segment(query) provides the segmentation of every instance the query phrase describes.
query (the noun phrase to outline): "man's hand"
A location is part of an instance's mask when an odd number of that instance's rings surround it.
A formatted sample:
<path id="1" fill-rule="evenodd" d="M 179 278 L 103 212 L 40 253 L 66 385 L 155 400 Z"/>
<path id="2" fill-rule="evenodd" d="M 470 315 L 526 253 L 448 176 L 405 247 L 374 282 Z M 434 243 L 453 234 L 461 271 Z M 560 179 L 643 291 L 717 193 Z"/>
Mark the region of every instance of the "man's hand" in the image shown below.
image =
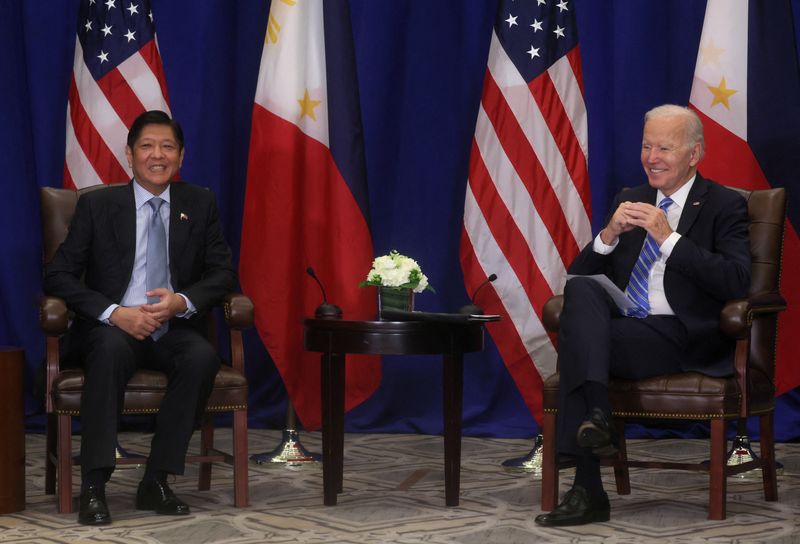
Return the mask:
<path id="1" fill-rule="evenodd" d="M 644 228 L 656 242 L 660 246 L 673 231 L 668 222 L 664 211 L 656 206 L 646 203 L 636 202 L 627 204 L 625 213 L 630 225 Z"/>
<path id="2" fill-rule="evenodd" d="M 157 303 L 141 305 L 142 311 L 162 323 L 167 321 L 176 315 L 185 311 L 187 307 L 185 299 L 179 295 L 166 288 L 158 288 L 145 293 L 147 297 L 157 297 L 160 299 Z"/>
<path id="3" fill-rule="evenodd" d="M 604 229 L 600 233 L 600 237 L 604 244 L 609 245 L 613 245 L 622 233 L 632 230 L 636 226 L 631 223 L 627 212 L 628 208 L 632 203 L 628 201 L 623 201 L 615 211 L 611 219 Z"/>
<path id="4" fill-rule="evenodd" d="M 109 320 L 112 324 L 138 340 L 143 340 L 152 334 L 162 324 L 157 319 L 148 313 L 142 311 L 142 307 L 128 307 L 118 306 L 109 317 Z"/>
<path id="5" fill-rule="evenodd" d="M 668 222 L 665 213 L 659 208 L 653 205 L 641 202 L 633 202 L 625 201 L 620 204 L 608 224 L 600 233 L 601 240 L 607 245 L 612 245 L 622 233 L 629 231 L 636 227 L 642 227 L 649 233 L 660 246 L 673 231 Z"/>

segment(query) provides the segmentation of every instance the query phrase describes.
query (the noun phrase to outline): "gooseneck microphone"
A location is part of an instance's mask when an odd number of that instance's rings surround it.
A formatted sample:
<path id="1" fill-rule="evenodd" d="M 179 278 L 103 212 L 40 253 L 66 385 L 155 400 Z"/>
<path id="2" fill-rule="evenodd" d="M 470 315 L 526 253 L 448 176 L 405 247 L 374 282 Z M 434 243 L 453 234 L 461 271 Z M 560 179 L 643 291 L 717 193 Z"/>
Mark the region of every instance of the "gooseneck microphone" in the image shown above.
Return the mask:
<path id="1" fill-rule="evenodd" d="M 474 315 L 483 315 L 483 309 L 479 306 L 475 304 L 476 297 L 478 293 L 483 287 L 497 279 L 497 275 L 494 273 L 488 276 L 486 280 L 481 283 L 473 292 L 470 303 L 458 309 L 460 314 Z"/>
<path id="2" fill-rule="evenodd" d="M 306 270 L 307 274 L 315 280 L 321 291 L 323 298 L 323 303 L 318 306 L 315 311 L 315 317 L 318 319 L 340 319 L 342 316 L 342 309 L 336 305 L 328 303 L 326 293 L 323 285 L 321 281 L 317 276 L 313 268 L 309 266 Z"/>

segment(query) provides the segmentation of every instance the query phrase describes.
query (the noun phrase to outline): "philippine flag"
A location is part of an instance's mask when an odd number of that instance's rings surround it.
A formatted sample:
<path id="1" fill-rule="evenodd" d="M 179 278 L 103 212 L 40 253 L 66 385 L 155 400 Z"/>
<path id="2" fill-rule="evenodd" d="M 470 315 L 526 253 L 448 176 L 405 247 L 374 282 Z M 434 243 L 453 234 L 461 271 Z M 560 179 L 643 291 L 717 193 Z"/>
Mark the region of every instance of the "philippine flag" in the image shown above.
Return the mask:
<path id="1" fill-rule="evenodd" d="M 313 316 L 322 299 L 319 288 L 305 271 L 312 266 L 325 286 L 329 301 L 342 307 L 345 318 L 367 319 L 376 317 L 375 292 L 357 287 L 371 268 L 372 253 L 359 100 L 349 13 L 345 0 L 274 0 L 271 6 L 254 105 L 241 247 L 240 274 L 242 289 L 254 301 L 256 327 L 282 378 L 297 414 L 307 431 L 321 426 L 320 375 L 320 355 L 303 350 L 303 317 Z M 349 409 L 365 399 L 377 388 L 381 376 L 378 357 L 347 356 L 345 405 Z"/>
<path id="2" fill-rule="evenodd" d="M 704 122 L 707 153 L 699 168 L 704 176 L 749 190 L 786 186 L 789 201 L 784 246 L 781 292 L 788 302 L 788 309 L 779 319 L 776 378 L 776 394 L 787 392 L 800 384 L 800 365 L 796 364 L 792 346 L 793 336 L 800 328 L 800 276 L 796 272 L 800 267 L 800 243 L 797 230 L 800 225 L 800 169 L 796 166 L 800 153 L 800 80 L 790 0 L 751 1 L 745 0 L 708 0 L 689 104 L 700 114 Z"/>

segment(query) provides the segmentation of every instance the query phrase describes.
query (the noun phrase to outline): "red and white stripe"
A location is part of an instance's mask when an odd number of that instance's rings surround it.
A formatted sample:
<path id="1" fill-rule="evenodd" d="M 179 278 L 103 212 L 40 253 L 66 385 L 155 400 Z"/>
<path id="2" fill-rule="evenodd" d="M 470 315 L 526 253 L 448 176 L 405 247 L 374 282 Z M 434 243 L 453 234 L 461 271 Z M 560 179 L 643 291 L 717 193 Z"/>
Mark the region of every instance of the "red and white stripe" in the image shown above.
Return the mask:
<path id="1" fill-rule="evenodd" d="M 70 85 L 66 124 L 65 176 L 64 186 L 80 188 L 101 183 L 123 182 L 130 179 L 132 174 L 125 156 L 126 140 L 129 128 L 135 118 L 144 111 L 156 109 L 170 112 L 163 68 L 155 39 L 147 43 L 139 50 L 99 80 L 95 80 L 85 64 L 80 40 L 76 39 L 73 75 Z"/>
<path id="2" fill-rule="evenodd" d="M 493 272 L 499 277 L 491 284 L 494 291 L 483 290 L 479 302 L 486 312 L 500 314 L 504 319 L 487 327 L 532 414 L 541 417 L 541 379 L 556 370 L 556 350 L 541 322 L 542 307 L 551 296 L 562 292 L 569 263 L 591 238 L 590 201 L 587 164 L 588 134 L 578 47 L 573 50 L 528 84 L 508 57 L 497 36 L 493 34 L 483 92 L 471 154 L 461 246 L 461 260 L 467 288 L 470 293 Z"/>

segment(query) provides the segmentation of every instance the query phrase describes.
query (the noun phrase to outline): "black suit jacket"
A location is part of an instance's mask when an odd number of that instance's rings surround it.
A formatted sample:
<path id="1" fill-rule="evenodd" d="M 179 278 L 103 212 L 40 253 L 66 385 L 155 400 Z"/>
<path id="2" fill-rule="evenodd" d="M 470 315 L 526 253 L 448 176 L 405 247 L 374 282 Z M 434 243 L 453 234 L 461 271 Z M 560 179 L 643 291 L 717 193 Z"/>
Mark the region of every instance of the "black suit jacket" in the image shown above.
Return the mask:
<path id="1" fill-rule="evenodd" d="M 726 301 L 747 296 L 750 284 L 750 267 L 751 263 L 746 201 L 739 194 L 703 177 L 698 174 L 688 196 L 676 230 L 681 236 L 666 263 L 664 287 L 668 302 L 688 331 L 687 357 L 683 364 L 684 370 L 697 370 L 713 376 L 733 374 L 732 355 L 733 342 L 719 331 L 720 312 Z M 591 241 L 582 251 L 568 269 L 571 274 L 606 274 L 622 291 L 626 287 L 644 241 L 646 231 L 640 227 L 621 235 L 616 249 L 610 255 L 601 255 L 593 251 Z M 622 201 L 637 201 L 655 204 L 657 190 L 647 185 L 622 190 L 614 200 L 609 219 Z"/>
<path id="2" fill-rule="evenodd" d="M 78 317 L 79 325 L 96 327 L 98 316 L 113 303 L 120 303 L 132 275 L 136 242 L 136 214 L 133 186 L 131 182 L 82 194 L 78 201 L 68 235 L 45 270 L 44 287 L 46 293 L 63 298 Z M 211 192 L 185 182 L 171 183 L 170 194 L 169 250 L 170 276 L 174 290 L 187 296 L 199 312 L 188 321 L 199 328 L 202 315 L 236 287 L 237 279 L 231 260 L 230 250 L 222 234 L 214 198 Z"/>

